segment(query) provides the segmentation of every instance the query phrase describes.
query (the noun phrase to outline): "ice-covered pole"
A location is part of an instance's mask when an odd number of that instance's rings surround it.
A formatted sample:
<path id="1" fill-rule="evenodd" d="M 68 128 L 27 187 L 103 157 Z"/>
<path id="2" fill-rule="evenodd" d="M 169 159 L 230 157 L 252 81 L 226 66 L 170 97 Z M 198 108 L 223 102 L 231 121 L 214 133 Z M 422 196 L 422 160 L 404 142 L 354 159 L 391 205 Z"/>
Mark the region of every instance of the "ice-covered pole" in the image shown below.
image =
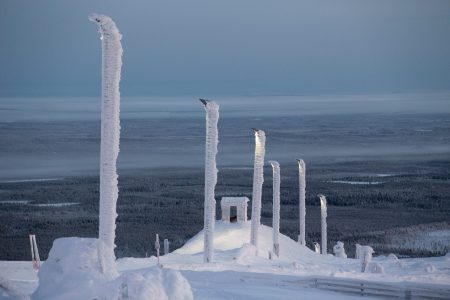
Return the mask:
<path id="1" fill-rule="evenodd" d="M 164 255 L 170 254 L 169 253 L 169 243 L 168 239 L 164 239 Z"/>
<path id="2" fill-rule="evenodd" d="M 155 245 L 155 249 L 157 253 L 157 263 L 159 267 L 160 265 L 160 249 L 159 234 L 156 234 Z"/>
<path id="3" fill-rule="evenodd" d="M 273 229 L 273 251 L 279 258 L 279 238 L 280 216 L 280 167 L 278 162 L 274 161 L 268 161 L 272 165 L 273 171 L 273 225 L 272 223 Z"/>
<path id="4" fill-rule="evenodd" d="M 119 151 L 120 125 L 119 113 L 120 107 L 120 99 L 119 84 L 121 75 L 122 57 L 121 35 L 118 30 L 114 22 L 110 17 L 102 15 L 92 14 L 89 19 L 98 24 L 102 42 L 102 92 L 101 119 L 100 192 L 99 225 L 99 254 L 100 266 L 102 273 L 114 276 L 118 274 L 116 269 L 114 249 L 115 231 L 116 226 L 115 222 L 117 215 L 116 210 L 116 206 L 118 195 L 118 176 L 116 170 L 116 163 Z"/>
<path id="5" fill-rule="evenodd" d="M 258 245 L 258 231 L 260 226 L 261 208 L 262 187 L 264 179 L 263 176 L 264 159 L 265 153 L 265 132 L 254 128 L 253 129 L 255 136 L 255 148 L 254 171 L 253 183 L 252 204 L 251 233 L 251 237 L 250 241 L 257 249 Z"/>
<path id="6" fill-rule="evenodd" d="M 320 199 L 321 215 L 321 246 L 322 254 L 327 254 L 327 219 L 326 221 L 327 215 L 327 204 L 326 197 L 323 195 L 318 195 L 319 199 Z"/>
<path id="7" fill-rule="evenodd" d="M 306 246 L 305 233 L 305 224 L 306 212 L 305 199 L 306 179 L 305 181 L 306 167 L 304 161 L 301 159 L 297 159 L 298 164 L 299 178 L 299 236 L 298 241 L 301 245 Z"/>
<path id="8" fill-rule="evenodd" d="M 215 188 L 217 181 L 217 176 L 216 157 L 218 150 L 218 127 L 217 127 L 219 116 L 219 105 L 213 101 L 211 101 L 200 99 L 204 106 L 206 113 L 206 141 L 205 164 L 205 188 L 204 211 L 204 262 L 208 263 L 213 261 L 214 247 L 213 243 L 214 239 L 215 213 L 216 211 Z"/>

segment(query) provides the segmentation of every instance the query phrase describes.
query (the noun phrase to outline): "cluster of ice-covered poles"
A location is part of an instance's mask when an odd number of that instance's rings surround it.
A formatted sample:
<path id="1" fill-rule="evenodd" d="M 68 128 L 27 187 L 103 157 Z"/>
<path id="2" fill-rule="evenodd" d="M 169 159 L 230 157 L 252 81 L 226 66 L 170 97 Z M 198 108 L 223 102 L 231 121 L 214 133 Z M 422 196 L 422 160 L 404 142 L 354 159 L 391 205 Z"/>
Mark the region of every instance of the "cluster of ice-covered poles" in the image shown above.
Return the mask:
<path id="1" fill-rule="evenodd" d="M 204 262 L 209 262 L 213 261 L 214 246 L 213 242 L 214 238 L 214 226 L 216 219 L 216 203 L 214 190 L 217 182 L 217 176 L 216 157 L 218 150 L 218 132 L 219 106 L 216 102 L 202 99 L 200 99 L 204 106 L 206 113 L 206 136 L 205 171 L 205 189 L 204 212 Z M 258 233 L 260 226 L 262 189 L 264 178 L 263 170 L 264 166 L 266 135 L 265 137 L 265 131 L 253 128 L 255 139 L 255 148 L 254 169 L 252 198 L 251 229 L 250 243 L 258 248 Z M 279 257 L 279 241 L 278 241 L 280 222 L 280 164 L 276 161 L 269 161 L 273 170 L 273 253 Z M 305 200 L 306 182 L 305 178 L 306 172 L 306 167 L 305 162 L 301 159 L 297 159 L 299 175 L 299 232 L 298 241 L 301 245 L 306 246 L 305 229 L 305 223 L 306 211 Z M 321 244 L 322 254 L 327 254 L 327 228 L 326 219 L 327 215 L 326 198 L 322 195 L 318 195 L 321 206 L 322 233 Z"/>
<path id="2" fill-rule="evenodd" d="M 113 20 L 107 16 L 94 14 L 88 18 L 98 25 L 102 43 L 102 94 L 101 131 L 100 186 L 99 239 L 99 254 L 100 268 L 103 274 L 114 277 L 118 274 L 115 262 L 115 221 L 117 216 L 116 209 L 118 194 L 118 177 L 116 169 L 116 164 L 119 151 L 120 129 L 120 97 L 119 86 L 122 63 L 122 56 L 121 35 Z M 219 105 L 213 101 L 200 99 L 204 106 L 206 113 L 206 139 L 205 172 L 204 227 L 204 262 L 212 262 L 214 251 L 214 226 L 216 221 L 215 210 L 216 212 L 215 189 L 217 181 L 217 174 L 216 157 L 218 149 L 218 133 Z M 257 248 L 258 244 L 258 231 L 260 227 L 264 159 L 265 155 L 265 131 L 253 129 L 255 137 L 255 152 L 253 186 L 250 243 Z M 269 161 L 273 169 L 273 253 L 279 257 L 279 244 L 278 240 L 280 220 L 280 164 L 275 161 Z M 299 181 L 299 229 L 300 233 L 298 239 L 300 245 L 306 246 L 305 237 L 305 218 L 306 214 L 305 203 L 305 176 L 306 172 L 304 160 L 298 159 Z M 325 195 L 318 195 L 321 206 L 322 231 L 321 242 L 322 255 L 327 253 L 327 226 L 326 222 L 327 212 Z M 159 248 L 159 242 L 155 247 Z"/>

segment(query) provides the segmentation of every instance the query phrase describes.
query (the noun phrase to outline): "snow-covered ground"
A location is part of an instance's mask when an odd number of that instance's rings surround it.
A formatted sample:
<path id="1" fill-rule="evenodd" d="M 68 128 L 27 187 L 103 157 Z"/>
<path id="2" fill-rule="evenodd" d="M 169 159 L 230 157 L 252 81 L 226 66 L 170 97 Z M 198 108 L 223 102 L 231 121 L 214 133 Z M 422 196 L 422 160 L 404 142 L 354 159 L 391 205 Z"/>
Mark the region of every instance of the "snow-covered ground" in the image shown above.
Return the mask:
<path id="1" fill-rule="evenodd" d="M 337 258 L 331 255 L 320 255 L 301 245 L 280 233 L 280 258 L 268 260 L 268 251 L 272 249 L 272 228 L 262 225 L 259 231 L 259 246 L 257 250 L 248 243 L 250 238 L 250 222 L 238 223 L 216 222 L 214 239 L 215 249 L 214 263 L 203 264 L 203 232 L 198 233 L 181 248 L 161 258 L 163 269 L 178 270 L 188 281 L 195 299 L 358 299 L 363 297 L 315 289 L 305 283 L 310 278 L 321 278 L 361 280 L 402 286 L 406 284 L 425 285 L 450 290 L 450 256 L 412 259 L 398 259 L 394 257 L 375 257 L 372 262 L 381 266 L 385 273 L 360 273 L 360 263 L 354 259 Z M 38 285 L 36 272 L 32 270 L 31 262 L 17 262 L 1 261 L 0 266 L 0 285 L 5 282 L 16 289 L 27 295 L 31 294 Z M 157 262 L 155 257 L 148 258 L 122 258 L 117 261 L 120 274 L 126 278 L 132 278 L 154 272 Z M 354 245 L 344 245 L 349 248 Z"/>

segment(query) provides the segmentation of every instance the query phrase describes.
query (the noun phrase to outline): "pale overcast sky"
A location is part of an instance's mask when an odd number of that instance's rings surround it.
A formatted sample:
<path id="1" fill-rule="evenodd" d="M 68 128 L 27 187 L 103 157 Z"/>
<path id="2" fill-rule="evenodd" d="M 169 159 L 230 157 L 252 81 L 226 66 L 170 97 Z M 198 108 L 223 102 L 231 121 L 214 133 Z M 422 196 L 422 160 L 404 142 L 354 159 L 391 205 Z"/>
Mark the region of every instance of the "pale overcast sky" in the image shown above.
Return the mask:
<path id="1" fill-rule="evenodd" d="M 96 25 L 88 21 L 87 15 L 92 12 L 107 14 L 113 18 L 123 35 L 124 61 L 121 90 L 123 95 L 281 95 L 404 92 L 417 91 L 450 91 L 450 0 L 309 0 L 229 0 L 225 1 L 167 0 L 104 1 L 86 0 L 69 1 L 31 0 L 0 0 L 0 96 L 47 96 L 98 95 L 100 91 L 100 42 Z"/>

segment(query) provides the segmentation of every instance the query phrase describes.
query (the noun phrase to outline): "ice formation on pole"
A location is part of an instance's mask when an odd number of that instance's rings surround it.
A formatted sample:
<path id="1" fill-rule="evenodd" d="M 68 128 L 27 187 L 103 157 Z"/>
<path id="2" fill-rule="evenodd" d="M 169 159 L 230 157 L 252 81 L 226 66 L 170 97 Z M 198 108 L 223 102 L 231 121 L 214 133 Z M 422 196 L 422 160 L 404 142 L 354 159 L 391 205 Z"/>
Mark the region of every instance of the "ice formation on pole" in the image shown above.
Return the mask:
<path id="1" fill-rule="evenodd" d="M 156 234 L 155 245 L 155 249 L 157 253 L 157 263 L 159 267 L 160 264 L 160 247 L 159 236 L 160 235 Z"/>
<path id="2" fill-rule="evenodd" d="M 315 253 L 320 254 L 321 250 L 320 248 L 320 244 L 316 242 L 314 242 L 314 247 Z"/>
<path id="3" fill-rule="evenodd" d="M 365 272 L 368 270 L 368 266 L 372 259 L 372 256 L 374 252 L 373 248 L 369 246 L 361 246 L 359 256 L 360 254 L 361 272 Z"/>
<path id="4" fill-rule="evenodd" d="M 272 165 L 273 171 L 273 225 L 272 223 L 273 231 L 273 251 L 279 258 L 279 238 L 280 216 L 280 167 L 278 162 L 274 161 L 268 161 Z"/>
<path id="5" fill-rule="evenodd" d="M 35 235 L 29 235 L 31 249 L 32 263 L 33 269 L 38 270 L 40 269 L 40 263 L 41 263 L 37 245 Z"/>
<path id="6" fill-rule="evenodd" d="M 345 258 L 347 258 L 347 256 L 345 252 L 344 243 L 340 241 L 339 240 L 333 248 L 333 252 L 336 257 Z"/>
<path id="7" fill-rule="evenodd" d="M 327 206 L 326 197 L 323 195 L 318 195 L 319 199 L 320 199 L 321 213 L 321 246 L 322 254 L 327 254 L 327 224 L 326 220 L 327 216 Z"/>
<path id="8" fill-rule="evenodd" d="M 168 239 L 164 239 L 164 255 L 170 254 L 169 253 L 169 243 Z"/>
<path id="9" fill-rule="evenodd" d="M 298 164 L 299 178 L 299 224 L 300 224 L 299 228 L 299 232 L 300 232 L 298 240 L 301 245 L 306 246 L 305 235 L 305 220 L 306 216 L 305 197 L 306 181 L 305 179 L 306 169 L 304 161 L 301 159 L 297 159 Z"/>
<path id="10" fill-rule="evenodd" d="M 265 151 L 265 132 L 254 128 L 253 129 L 255 136 L 255 148 L 254 171 L 253 185 L 252 202 L 252 207 L 251 230 L 251 237 L 250 241 L 257 249 L 258 245 L 258 231 L 260 226 L 261 208 L 262 187 L 264 179 L 263 174 L 264 161 Z"/>
<path id="11" fill-rule="evenodd" d="M 216 216 L 215 215 L 216 210 L 215 189 L 217 181 L 217 176 L 216 157 L 218 150 L 218 127 L 217 127 L 219 116 L 219 105 L 213 101 L 201 99 L 200 100 L 204 105 L 206 113 L 206 142 L 205 165 L 205 189 L 204 212 L 204 262 L 208 263 L 213 261 L 214 247 L 213 243 L 214 239 L 214 228 Z"/>
<path id="12" fill-rule="evenodd" d="M 116 269 L 114 249 L 115 247 L 116 210 L 116 206 L 118 195 L 118 176 L 116 170 L 116 163 L 119 151 L 120 127 L 119 111 L 120 109 L 120 99 L 119 84 L 121 75 L 122 57 L 121 35 L 118 30 L 114 22 L 110 17 L 102 15 L 92 14 L 89 19 L 98 24 L 102 42 L 102 98 L 101 131 L 100 197 L 99 220 L 99 253 L 100 267 L 103 274 L 108 274 L 114 276 L 118 274 Z"/>
<path id="13" fill-rule="evenodd" d="M 362 247 L 360 244 L 355 244 L 356 249 L 355 250 L 355 259 L 360 259 L 361 255 L 361 251 Z"/>

